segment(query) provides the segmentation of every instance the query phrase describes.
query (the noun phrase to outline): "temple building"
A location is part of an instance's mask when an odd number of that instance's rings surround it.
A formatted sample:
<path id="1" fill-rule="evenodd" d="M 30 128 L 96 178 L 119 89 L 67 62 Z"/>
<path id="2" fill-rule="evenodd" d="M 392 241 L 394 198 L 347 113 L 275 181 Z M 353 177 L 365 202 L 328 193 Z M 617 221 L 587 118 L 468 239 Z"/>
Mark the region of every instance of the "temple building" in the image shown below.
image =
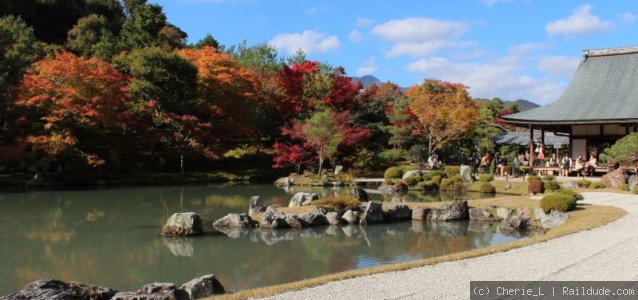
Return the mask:
<path id="1" fill-rule="evenodd" d="M 585 159 L 591 154 L 597 155 L 619 139 L 630 133 L 638 131 L 638 46 L 630 47 L 589 50 L 585 50 L 583 58 L 571 82 L 565 91 L 556 102 L 530 110 L 502 117 L 504 122 L 529 129 L 529 137 L 528 141 L 543 140 L 546 131 L 558 136 L 563 135 L 569 137 L 569 144 L 571 156 L 576 157 L 581 154 Z M 540 137 L 534 137 L 534 130 L 540 130 Z"/>

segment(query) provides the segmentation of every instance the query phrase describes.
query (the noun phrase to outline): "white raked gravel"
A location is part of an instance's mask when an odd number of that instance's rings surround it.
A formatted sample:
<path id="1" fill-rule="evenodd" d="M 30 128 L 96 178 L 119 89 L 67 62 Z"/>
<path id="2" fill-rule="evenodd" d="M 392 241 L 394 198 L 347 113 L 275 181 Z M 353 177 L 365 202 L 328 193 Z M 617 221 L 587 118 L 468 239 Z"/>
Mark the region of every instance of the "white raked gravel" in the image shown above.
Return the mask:
<path id="1" fill-rule="evenodd" d="M 403 271 L 383 273 L 328 283 L 323 285 L 306 289 L 277 295 L 270 299 L 469 299 L 470 280 L 498 280 L 519 281 L 562 280 L 571 281 L 590 280 L 594 281 L 605 280 L 638 280 L 638 196 L 625 194 L 584 192 L 585 203 L 615 206 L 627 211 L 628 215 L 612 223 L 587 231 L 581 232 L 533 245 L 491 255 L 421 267 Z"/>

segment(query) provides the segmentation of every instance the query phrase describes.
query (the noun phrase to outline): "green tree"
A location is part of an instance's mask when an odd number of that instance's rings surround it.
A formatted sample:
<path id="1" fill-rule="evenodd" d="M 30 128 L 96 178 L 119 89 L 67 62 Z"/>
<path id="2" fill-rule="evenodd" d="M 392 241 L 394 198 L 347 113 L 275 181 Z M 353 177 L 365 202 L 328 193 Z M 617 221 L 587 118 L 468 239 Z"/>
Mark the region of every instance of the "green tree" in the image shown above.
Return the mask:
<path id="1" fill-rule="evenodd" d="M 302 126 L 302 131 L 307 143 L 314 147 L 318 156 L 319 164 L 319 169 L 318 174 L 321 175 L 324 160 L 333 156 L 336 152 L 339 145 L 342 141 L 342 137 L 336 127 L 336 123 L 334 119 L 334 113 L 330 110 L 325 110 L 316 113 L 309 119 L 304 122 Z"/>
<path id="2" fill-rule="evenodd" d="M 608 163 L 619 163 L 625 165 L 630 165 L 635 163 L 638 159 L 638 133 L 633 133 L 626 136 L 619 140 L 613 145 L 603 151 L 600 156 L 601 160 Z"/>
<path id="3" fill-rule="evenodd" d="M 221 51 L 219 42 L 209 33 L 195 44 L 190 47 L 200 49 L 207 46 L 213 47 L 218 50 Z"/>
<path id="4" fill-rule="evenodd" d="M 491 138 L 501 133 L 502 129 L 496 126 L 496 120 L 499 115 L 499 112 L 504 108 L 504 104 L 502 100 L 498 98 L 495 98 L 491 100 L 481 100 L 480 102 L 479 115 L 475 132 L 476 139 L 475 140 L 476 145 L 481 149 L 489 150 L 494 148 L 494 144 L 491 140 Z"/>
<path id="5" fill-rule="evenodd" d="M 94 56 L 95 52 L 101 46 L 98 44 L 102 39 L 102 34 L 108 33 L 108 22 L 106 17 L 100 15 L 93 14 L 79 19 L 76 25 L 69 31 L 66 46 L 69 50 L 77 54 L 87 57 Z"/>
<path id="6" fill-rule="evenodd" d="M 126 49 L 133 49 L 142 48 L 150 46 L 156 46 L 160 44 L 159 37 L 159 33 L 167 24 L 166 18 L 161 6 L 154 4 L 147 4 L 145 0 L 124 0 L 127 16 L 120 33 L 122 45 Z"/>

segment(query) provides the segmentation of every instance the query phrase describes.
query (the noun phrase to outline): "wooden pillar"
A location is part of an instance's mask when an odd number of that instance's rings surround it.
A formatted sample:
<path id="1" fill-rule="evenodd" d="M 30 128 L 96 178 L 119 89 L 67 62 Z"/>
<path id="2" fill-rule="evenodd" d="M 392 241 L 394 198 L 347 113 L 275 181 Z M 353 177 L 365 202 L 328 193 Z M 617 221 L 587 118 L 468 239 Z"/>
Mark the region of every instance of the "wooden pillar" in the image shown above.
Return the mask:
<path id="1" fill-rule="evenodd" d="M 545 132 L 543 127 L 541 127 L 541 131 L 540 144 L 544 146 L 542 147 L 545 147 Z"/>
<path id="2" fill-rule="evenodd" d="M 532 174 L 533 167 L 534 163 L 534 137 L 533 128 L 531 124 L 529 126 L 529 160 L 530 174 Z"/>

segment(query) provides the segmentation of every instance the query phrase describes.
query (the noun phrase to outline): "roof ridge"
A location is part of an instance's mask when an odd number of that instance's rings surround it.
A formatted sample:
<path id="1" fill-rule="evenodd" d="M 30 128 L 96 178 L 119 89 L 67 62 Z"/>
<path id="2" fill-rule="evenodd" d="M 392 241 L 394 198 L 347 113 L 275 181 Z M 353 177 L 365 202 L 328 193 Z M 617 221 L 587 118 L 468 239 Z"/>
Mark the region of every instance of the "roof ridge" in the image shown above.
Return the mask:
<path id="1" fill-rule="evenodd" d="M 607 48 L 593 49 L 589 49 L 583 50 L 584 54 L 585 57 L 602 56 L 620 55 L 627 54 L 638 53 L 638 46 L 629 46 L 625 47 Z"/>

